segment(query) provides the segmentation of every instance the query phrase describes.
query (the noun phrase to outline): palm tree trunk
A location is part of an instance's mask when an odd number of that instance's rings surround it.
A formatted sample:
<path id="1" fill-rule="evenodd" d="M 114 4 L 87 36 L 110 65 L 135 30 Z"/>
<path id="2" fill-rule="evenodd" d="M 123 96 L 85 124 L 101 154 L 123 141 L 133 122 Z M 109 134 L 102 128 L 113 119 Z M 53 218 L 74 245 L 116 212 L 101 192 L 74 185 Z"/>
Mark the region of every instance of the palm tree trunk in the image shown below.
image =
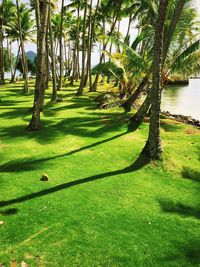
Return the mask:
<path id="1" fill-rule="evenodd" d="M 62 86 L 62 82 L 63 68 L 63 43 L 62 45 L 63 35 L 62 37 L 63 33 L 63 26 L 64 10 L 64 0 L 62 0 L 61 9 L 61 16 L 60 31 L 60 38 L 59 42 L 60 50 L 60 74 L 58 84 L 57 90 L 61 90 Z"/>
<path id="2" fill-rule="evenodd" d="M 171 41 L 175 31 L 177 24 L 179 20 L 185 4 L 186 4 L 186 1 L 184 0 L 179 0 L 177 4 L 172 18 L 171 23 L 168 30 L 166 35 L 164 37 L 163 60 L 163 65 L 166 59 L 167 55 L 170 45 Z"/>
<path id="3" fill-rule="evenodd" d="M 50 51 L 49 50 L 49 35 L 48 33 L 49 29 L 48 25 L 49 27 L 49 22 L 47 26 L 46 42 L 46 74 L 45 85 L 45 89 L 48 89 L 49 85 L 50 75 L 50 70 L 49 55 Z"/>
<path id="4" fill-rule="evenodd" d="M 125 39 L 125 43 L 127 43 L 128 45 L 129 41 L 129 35 L 131 26 L 132 18 L 132 13 L 130 13 L 129 18 L 128 26 L 126 35 Z"/>
<path id="5" fill-rule="evenodd" d="M 10 66 L 11 78 L 13 75 L 13 63 L 12 58 L 13 60 L 12 55 L 12 41 L 9 41 L 8 47 L 9 53 Z"/>
<path id="6" fill-rule="evenodd" d="M 21 26 L 21 16 L 19 7 L 19 3 L 18 0 L 16 0 L 17 14 L 18 24 L 19 30 L 19 34 L 21 49 L 22 58 L 23 72 L 24 72 L 23 75 L 25 79 L 24 88 L 24 93 L 28 93 L 29 92 L 28 81 L 28 66 L 26 56 L 24 43 L 22 31 Z"/>
<path id="7" fill-rule="evenodd" d="M 92 52 L 93 42 L 95 30 L 95 26 L 97 13 L 99 8 L 100 0 L 97 0 L 95 11 L 92 23 L 91 24 L 90 42 L 89 47 L 89 60 L 90 58 L 89 65 L 89 88 L 93 87 L 92 86 L 92 81 L 91 66 L 92 68 L 91 64 L 92 64 L 91 60 Z M 91 7 L 92 9 L 92 6 Z"/>
<path id="8" fill-rule="evenodd" d="M 5 84 L 4 71 L 4 56 L 3 39 L 3 32 L 4 10 L 4 0 L 3 0 L 1 5 L 0 6 L 0 84 Z"/>
<path id="9" fill-rule="evenodd" d="M 20 43 L 18 46 L 18 50 L 16 60 L 13 74 L 11 78 L 10 83 L 14 83 L 15 82 L 15 78 L 16 74 L 17 66 L 19 60 L 20 52 Z"/>
<path id="10" fill-rule="evenodd" d="M 40 4 L 41 24 L 38 36 L 38 46 L 39 44 L 38 50 L 37 69 L 35 87 L 35 93 L 33 109 L 32 117 L 28 127 L 29 130 L 34 131 L 38 130 L 41 128 L 40 117 L 41 108 L 41 104 L 44 100 L 45 86 L 44 79 L 45 81 L 45 58 L 46 52 L 45 54 L 46 44 L 45 46 L 47 30 L 48 18 L 49 4 L 49 0 L 40 0 Z"/>
<path id="11" fill-rule="evenodd" d="M 152 88 L 150 92 L 151 106 L 150 124 L 149 129 L 149 135 L 146 147 L 146 150 L 152 160 L 159 159 L 162 154 L 162 150 L 160 134 L 160 113 L 161 99 L 162 77 L 163 55 L 163 45 L 164 27 L 168 4 L 168 0 L 160 0 L 158 12 L 158 19 L 156 27 L 154 42 L 154 48 L 153 67 Z"/>
<path id="12" fill-rule="evenodd" d="M 57 96 L 56 79 L 56 65 L 55 61 L 54 46 L 53 35 L 52 31 L 51 18 L 51 5 L 49 5 L 48 23 L 49 27 L 49 37 L 50 49 L 51 61 L 52 77 L 52 92 L 51 101 L 55 101 L 57 100 Z"/>
<path id="13" fill-rule="evenodd" d="M 76 60 L 76 70 L 75 77 L 76 75 L 76 80 L 77 82 L 80 77 L 80 66 L 79 61 L 81 60 L 79 60 L 80 44 L 79 40 L 80 34 L 80 7 L 78 4 L 77 11 L 77 28 L 76 43 L 76 53 L 77 51 Z"/>
<path id="14" fill-rule="evenodd" d="M 137 99 L 144 89 L 145 88 L 147 87 L 149 81 L 150 75 L 150 73 L 148 73 L 144 78 L 138 87 L 135 91 L 122 105 L 123 109 L 124 107 L 125 112 L 130 112 L 133 105 L 136 99 Z"/>
<path id="15" fill-rule="evenodd" d="M 170 45 L 173 36 L 176 29 L 177 24 L 181 15 L 185 2 L 184 0 L 179 0 L 175 8 L 173 16 L 170 24 L 169 29 L 164 37 L 163 58 L 163 65 L 164 65 Z M 152 69 L 152 65 L 149 71 L 138 88 L 132 96 L 122 105 L 126 112 L 130 111 L 133 104 L 143 90 L 149 83 L 150 73 Z M 133 125 L 134 122 L 142 122 L 143 118 L 145 117 L 146 113 L 150 108 L 150 101 L 146 101 L 145 105 L 145 109 L 141 107 L 141 111 L 140 108 L 137 113 L 131 118 L 131 124 Z M 149 103 L 149 107 L 147 107 L 148 102 Z"/>
<path id="16" fill-rule="evenodd" d="M 82 56 L 82 70 L 80 86 L 79 87 L 77 93 L 78 97 L 80 95 L 82 95 L 84 87 L 85 79 L 85 70 L 86 70 L 85 66 L 86 50 L 86 26 L 87 10 L 87 1 L 85 1 L 84 14 L 84 18 L 83 35 L 83 39 Z"/>

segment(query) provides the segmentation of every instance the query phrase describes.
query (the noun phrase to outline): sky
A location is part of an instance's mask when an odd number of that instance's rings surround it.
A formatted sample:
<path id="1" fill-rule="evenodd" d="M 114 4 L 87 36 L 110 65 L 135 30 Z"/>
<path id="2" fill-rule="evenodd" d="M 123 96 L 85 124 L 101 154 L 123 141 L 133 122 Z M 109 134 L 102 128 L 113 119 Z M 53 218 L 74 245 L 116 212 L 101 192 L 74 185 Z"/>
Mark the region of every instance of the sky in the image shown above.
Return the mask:
<path id="1" fill-rule="evenodd" d="M 124 36 L 126 34 L 128 22 L 128 19 L 123 19 L 123 21 L 121 23 L 120 30 Z M 30 51 L 31 50 L 35 52 L 36 52 L 36 45 L 32 43 L 26 43 L 25 47 L 26 51 Z M 95 49 L 95 53 L 93 54 L 93 58 L 92 60 L 93 64 L 97 64 L 98 62 L 98 52 L 99 48 L 97 46 Z M 200 0 L 192 0 L 192 4 L 198 11 L 200 17 Z M 134 24 L 132 27 L 131 34 L 133 36 L 135 35 L 137 30 L 134 28 Z M 16 55 L 17 51 L 17 45 L 14 45 L 13 47 L 13 51 Z M 21 0 L 21 2 L 27 3 L 31 2 L 28 0 Z M 68 0 L 65 0 L 65 4 L 68 4 L 72 1 Z M 59 0 L 59 5 L 61 4 L 61 0 Z M 97 0 L 94 0 L 94 4 L 95 4 Z M 12 1 L 15 2 L 15 0 Z M 1 3 L 1 0 L 0 1 Z"/>

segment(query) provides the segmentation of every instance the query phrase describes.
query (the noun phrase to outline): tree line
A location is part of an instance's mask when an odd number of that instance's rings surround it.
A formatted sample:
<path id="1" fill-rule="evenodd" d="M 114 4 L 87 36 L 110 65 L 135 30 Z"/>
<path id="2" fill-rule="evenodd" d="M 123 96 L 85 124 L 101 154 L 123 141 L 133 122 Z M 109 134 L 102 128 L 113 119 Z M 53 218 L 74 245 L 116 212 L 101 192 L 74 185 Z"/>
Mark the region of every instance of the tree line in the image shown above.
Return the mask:
<path id="1" fill-rule="evenodd" d="M 0 6 L 0 83 L 5 84 L 4 72 L 9 69 L 11 73 L 11 82 L 15 82 L 16 68 L 20 57 L 24 81 L 24 93 L 29 93 L 29 70 L 25 47 L 27 41 L 35 42 L 37 46 L 36 75 L 34 99 L 31 119 L 27 129 L 32 131 L 39 130 L 41 126 L 40 114 L 44 107 L 45 90 L 52 84 L 51 102 L 56 102 L 58 98 L 57 92 L 63 89 L 66 83 L 72 84 L 79 82 L 77 97 L 84 94 L 85 90 L 95 93 L 98 89 L 100 79 L 112 84 L 117 88 L 117 94 L 120 100 L 120 105 L 127 113 L 131 110 L 140 95 L 144 93 L 145 97 L 138 110 L 130 119 L 130 128 L 137 127 L 143 120 L 146 115 L 150 115 L 149 135 L 144 150 L 153 160 L 162 158 L 162 148 L 160 134 L 160 116 L 161 96 L 163 88 L 172 77 L 187 77 L 191 74 L 198 73 L 200 69 L 200 55 L 199 22 L 197 12 L 192 6 L 192 0 L 153 0 L 149 1 L 143 0 L 73 0 L 69 1 L 43 0 L 31 0 L 29 5 L 18 2 L 20 1 L 3 0 Z M 13 58 L 12 47 L 14 41 L 18 46 L 17 58 Z M 94 67 L 92 63 L 94 56 L 98 58 L 99 63 Z M 126 29 L 121 30 L 121 23 L 126 20 Z M 95 51 L 99 46 L 99 56 Z"/>

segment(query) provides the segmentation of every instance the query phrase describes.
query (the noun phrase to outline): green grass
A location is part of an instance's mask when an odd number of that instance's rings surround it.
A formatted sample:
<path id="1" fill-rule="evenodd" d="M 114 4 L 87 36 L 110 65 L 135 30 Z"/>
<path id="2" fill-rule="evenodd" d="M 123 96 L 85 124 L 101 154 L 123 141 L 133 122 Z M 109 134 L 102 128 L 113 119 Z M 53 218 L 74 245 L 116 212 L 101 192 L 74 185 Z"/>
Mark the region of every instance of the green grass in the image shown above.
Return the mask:
<path id="1" fill-rule="evenodd" d="M 148 124 L 144 122 L 138 130 L 127 133 L 127 125 L 128 115 L 124 115 L 121 109 L 100 111 L 95 109 L 95 105 L 91 98 L 95 95 L 86 93 L 83 97 L 75 97 L 77 86 L 65 88 L 60 94 L 65 102 L 54 104 L 49 103 L 49 92 L 47 92 L 46 105 L 42 118 L 43 129 L 33 133 L 25 131 L 31 115 L 28 109 L 32 106 L 33 94 L 23 96 L 21 83 L 0 87 L 0 153 L 1 201 L 0 218 L 4 223 L 0 228 L 0 263 L 9 266 L 12 261 L 19 266 L 23 260 L 29 266 L 68 267 L 79 266 L 83 267 L 100 266 L 200 266 L 200 174 L 199 170 L 200 148 L 200 133 L 195 128 L 168 120 L 162 120 L 161 130 L 164 149 L 164 162 L 157 164 L 149 164 L 140 154 L 148 134 Z M 42 174 L 48 174 L 49 182 L 40 181 Z"/>

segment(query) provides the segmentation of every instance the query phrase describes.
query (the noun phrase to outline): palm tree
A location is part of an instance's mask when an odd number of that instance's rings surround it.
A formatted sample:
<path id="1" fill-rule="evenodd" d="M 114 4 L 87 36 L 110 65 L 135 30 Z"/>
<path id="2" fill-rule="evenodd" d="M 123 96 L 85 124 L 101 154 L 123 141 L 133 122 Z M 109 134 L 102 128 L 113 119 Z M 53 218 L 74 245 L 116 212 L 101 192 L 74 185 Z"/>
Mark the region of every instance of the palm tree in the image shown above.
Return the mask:
<path id="1" fill-rule="evenodd" d="M 20 21 L 21 35 L 20 34 L 19 24 L 18 17 L 18 12 L 13 12 L 16 10 L 14 9 L 13 8 L 12 15 L 12 19 L 8 20 L 6 23 L 6 33 L 11 42 L 15 42 L 15 41 L 19 42 L 18 48 L 19 47 L 17 55 L 17 60 L 18 62 L 20 50 L 22 51 L 23 49 L 24 53 L 21 53 L 23 55 L 25 54 L 25 50 L 24 44 L 28 41 L 35 42 L 35 36 L 34 21 L 31 15 L 30 9 L 24 4 L 21 4 L 19 7 L 20 17 Z M 14 82 L 15 78 L 16 68 L 15 68 L 10 82 Z M 22 57 L 22 62 L 23 66 L 27 64 L 27 62 L 24 63 L 23 59 Z M 23 47 L 24 49 L 21 48 L 21 42 L 23 43 Z M 26 54 L 25 56 L 25 61 L 26 59 Z M 20 37 L 20 35 L 21 36 L 21 40 Z M 17 62 L 16 63 L 17 66 Z"/>
<path id="2" fill-rule="evenodd" d="M 171 6 L 173 7 L 172 12 L 172 17 L 169 17 L 170 21 L 170 23 L 169 28 L 165 30 L 164 38 L 163 59 L 163 64 L 164 66 L 173 37 L 175 35 L 175 31 L 178 26 L 178 23 L 180 19 L 186 2 L 183 0 L 179 0 L 175 6 Z M 141 107 L 138 111 L 131 119 L 131 125 L 133 126 L 135 123 L 139 125 L 143 120 L 145 116 L 150 108 L 151 104 L 151 100 L 149 95 L 148 95 L 145 100 Z M 141 93 L 145 86 L 147 86 L 148 82 L 149 81 L 152 69 L 152 66 L 151 66 L 141 84 L 143 86 L 139 86 L 135 93 L 136 93 L 137 96 Z M 130 110 L 130 104 L 133 103 L 133 95 L 127 102 L 130 100 L 128 109 L 129 108 Z M 170 39 L 170 42 L 167 40 Z M 125 105 L 127 104 L 126 102 Z"/>
<path id="3" fill-rule="evenodd" d="M 160 159 L 162 154 L 162 149 L 160 135 L 160 113 L 161 99 L 162 83 L 162 79 L 163 55 L 164 25 L 167 12 L 167 9 L 169 2 L 168 0 L 160 0 L 158 10 L 158 18 L 156 27 L 155 31 L 154 44 L 153 70 L 152 77 L 152 88 L 150 93 L 151 105 L 151 112 L 150 119 L 149 134 L 147 143 L 145 149 L 148 154 L 152 160 Z"/>
<path id="4" fill-rule="evenodd" d="M 123 3 L 123 0 L 121 0 L 116 3 L 117 2 L 110 0 L 112 1 L 109 1 L 107 6 L 106 7 L 107 10 L 113 10 L 113 18 L 110 29 L 109 33 L 107 35 L 107 40 L 103 43 L 102 52 L 100 58 L 99 63 L 100 65 L 103 61 L 104 57 L 104 52 L 106 49 L 109 42 L 110 38 L 111 37 L 114 30 L 117 22 L 120 15 L 120 11 Z M 99 78 L 99 73 L 97 73 L 95 77 L 95 79 L 91 87 L 90 88 L 90 92 L 92 92 L 96 91 Z"/>
<path id="5" fill-rule="evenodd" d="M 44 100 L 45 88 L 45 82 L 44 84 L 46 72 L 45 71 L 45 50 L 46 46 L 45 42 L 46 42 L 47 27 L 48 23 L 49 1 L 50 0 L 40 0 L 41 1 L 37 3 L 40 8 L 40 22 L 41 20 L 38 36 L 38 47 L 37 64 L 37 68 L 35 86 L 35 92 L 33 110 L 32 117 L 28 127 L 29 130 L 34 131 L 38 130 L 41 128 L 40 119 L 40 114 L 42 106 L 41 106 Z"/>

